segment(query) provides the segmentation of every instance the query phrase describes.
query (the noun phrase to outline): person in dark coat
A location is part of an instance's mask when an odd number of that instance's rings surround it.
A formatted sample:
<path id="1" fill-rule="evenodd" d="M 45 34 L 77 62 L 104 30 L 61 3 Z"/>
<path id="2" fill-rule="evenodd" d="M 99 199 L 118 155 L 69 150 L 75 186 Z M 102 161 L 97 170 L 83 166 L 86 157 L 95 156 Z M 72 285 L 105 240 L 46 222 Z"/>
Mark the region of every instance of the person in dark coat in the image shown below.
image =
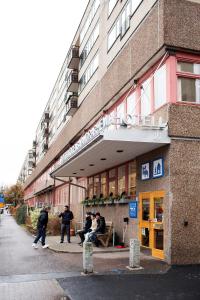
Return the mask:
<path id="1" fill-rule="evenodd" d="M 73 213 L 69 210 L 69 206 L 65 206 L 65 208 L 64 212 L 63 212 L 59 214 L 59 218 L 62 218 L 61 225 L 61 239 L 60 243 L 63 243 L 64 241 L 64 236 L 66 231 L 68 243 L 70 243 L 70 223 L 73 218 Z"/>
<path id="2" fill-rule="evenodd" d="M 82 245 L 85 239 L 85 236 L 84 235 L 89 232 L 92 224 L 91 213 L 89 212 L 86 213 L 86 217 L 85 224 L 83 230 L 78 231 L 79 237 L 80 235 L 81 243 L 80 241 L 79 245 Z"/>
<path id="3" fill-rule="evenodd" d="M 98 211 L 96 214 L 97 223 L 97 227 L 95 231 L 90 235 L 89 240 L 94 243 L 98 248 L 99 246 L 99 242 L 97 236 L 99 234 L 104 234 L 106 230 L 106 226 L 105 219 L 103 216 L 102 217 Z"/>
<path id="4" fill-rule="evenodd" d="M 47 225 L 48 221 L 48 213 L 50 208 L 48 207 L 44 207 L 40 212 L 40 214 L 38 218 L 37 227 L 37 235 L 32 245 L 33 247 L 33 248 L 37 249 L 37 243 L 41 237 L 42 248 L 48 248 L 48 245 L 45 244 L 46 232 Z"/>

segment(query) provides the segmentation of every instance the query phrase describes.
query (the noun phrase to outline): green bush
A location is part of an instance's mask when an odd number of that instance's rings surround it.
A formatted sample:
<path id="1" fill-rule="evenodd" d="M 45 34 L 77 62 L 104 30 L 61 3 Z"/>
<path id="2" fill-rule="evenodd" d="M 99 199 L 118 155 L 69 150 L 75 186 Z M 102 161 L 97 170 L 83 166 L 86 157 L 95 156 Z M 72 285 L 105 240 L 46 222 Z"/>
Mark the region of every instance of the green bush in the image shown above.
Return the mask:
<path id="1" fill-rule="evenodd" d="M 27 212 L 27 206 L 25 205 L 21 205 L 23 206 L 18 207 L 16 211 L 16 217 L 15 215 L 16 221 L 19 225 L 24 224 L 25 224 L 26 220 Z"/>
<path id="2" fill-rule="evenodd" d="M 30 216 L 32 228 L 35 230 L 37 229 L 37 225 L 38 219 L 41 209 L 35 209 L 35 210 L 30 212 Z"/>

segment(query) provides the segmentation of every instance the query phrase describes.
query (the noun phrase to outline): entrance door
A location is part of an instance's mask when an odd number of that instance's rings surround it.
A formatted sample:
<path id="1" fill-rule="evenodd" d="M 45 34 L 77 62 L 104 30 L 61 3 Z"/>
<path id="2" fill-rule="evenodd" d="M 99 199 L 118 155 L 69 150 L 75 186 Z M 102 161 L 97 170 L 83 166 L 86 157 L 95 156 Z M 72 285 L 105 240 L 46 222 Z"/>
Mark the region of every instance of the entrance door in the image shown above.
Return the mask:
<path id="1" fill-rule="evenodd" d="M 164 259 L 164 255 L 163 240 L 164 236 L 163 227 L 163 204 L 164 192 L 160 191 L 155 191 L 157 192 L 141 193 L 140 192 L 139 199 L 139 236 L 142 246 L 148 248 L 152 250 L 152 256 Z"/>

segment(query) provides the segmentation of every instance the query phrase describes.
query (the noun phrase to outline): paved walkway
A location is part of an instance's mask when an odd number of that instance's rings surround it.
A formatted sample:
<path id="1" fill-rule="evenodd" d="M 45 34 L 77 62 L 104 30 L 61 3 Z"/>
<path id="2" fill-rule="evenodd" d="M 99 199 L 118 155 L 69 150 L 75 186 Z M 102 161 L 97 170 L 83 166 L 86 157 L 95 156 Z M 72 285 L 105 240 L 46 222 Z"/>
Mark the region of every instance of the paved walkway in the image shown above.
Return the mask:
<path id="1" fill-rule="evenodd" d="M 71 243 L 63 242 L 65 243 L 60 243 L 60 236 L 48 236 L 47 238 L 47 242 L 49 245 L 49 249 L 50 249 L 56 252 L 72 253 L 74 254 L 83 252 L 83 247 L 78 244 L 80 242 L 80 238 L 77 236 L 71 237 Z M 129 250 L 129 248 L 123 248 L 119 249 L 115 247 L 109 246 L 111 247 L 103 247 L 99 246 L 101 247 L 93 247 L 93 253 L 113 253 L 128 252 Z"/>
<path id="2" fill-rule="evenodd" d="M 59 245 L 59 237 L 47 237 L 47 241 L 59 247 L 65 247 L 69 253 L 59 253 L 46 249 L 42 249 L 40 244 L 37 250 L 32 248 L 33 237 L 22 227 L 17 225 L 12 216 L 3 215 L 0 226 L 0 300 L 27 300 L 31 299 L 35 300 L 46 299 L 50 300 L 57 299 L 62 299 L 64 292 L 57 283 L 57 279 L 81 278 L 82 266 L 82 248 L 76 244 L 78 240 L 74 239 L 71 245 L 65 244 Z M 94 254 L 94 268 L 95 274 L 120 275 L 132 273 L 126 269 L 129 259 L 129 251 L 120 252 L 118 251 L 107 253 L 102 253 L 101 249 L 104 251 L 104 248 L 100 248 Z M 141 255 L 141 265 L 145 268 L 136 274 L 165 274 L 169 268 L 164 262 L 152 259 L 152 257 L 145 255 Z M 79 250 L 75 253 L 70 253 L 69 247 Z"/>

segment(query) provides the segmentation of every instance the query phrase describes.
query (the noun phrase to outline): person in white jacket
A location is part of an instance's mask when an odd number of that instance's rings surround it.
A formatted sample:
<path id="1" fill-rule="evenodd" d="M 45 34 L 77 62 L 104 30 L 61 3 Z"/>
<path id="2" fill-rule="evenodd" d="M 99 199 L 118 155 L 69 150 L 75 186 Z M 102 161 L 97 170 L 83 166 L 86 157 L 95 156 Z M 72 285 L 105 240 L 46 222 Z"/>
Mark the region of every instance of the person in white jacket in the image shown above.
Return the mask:
<path id="1" fill-rule="evenodd" d="M 92 220 L 92 224 L 88 232 L 88 233 L 85 234 L 85 242 L 88 242 L 91 234 L 92 234 L 96 231 L 97 227 L 97 222 L 96 215 L 92 213 L 91 216 Z"/>

